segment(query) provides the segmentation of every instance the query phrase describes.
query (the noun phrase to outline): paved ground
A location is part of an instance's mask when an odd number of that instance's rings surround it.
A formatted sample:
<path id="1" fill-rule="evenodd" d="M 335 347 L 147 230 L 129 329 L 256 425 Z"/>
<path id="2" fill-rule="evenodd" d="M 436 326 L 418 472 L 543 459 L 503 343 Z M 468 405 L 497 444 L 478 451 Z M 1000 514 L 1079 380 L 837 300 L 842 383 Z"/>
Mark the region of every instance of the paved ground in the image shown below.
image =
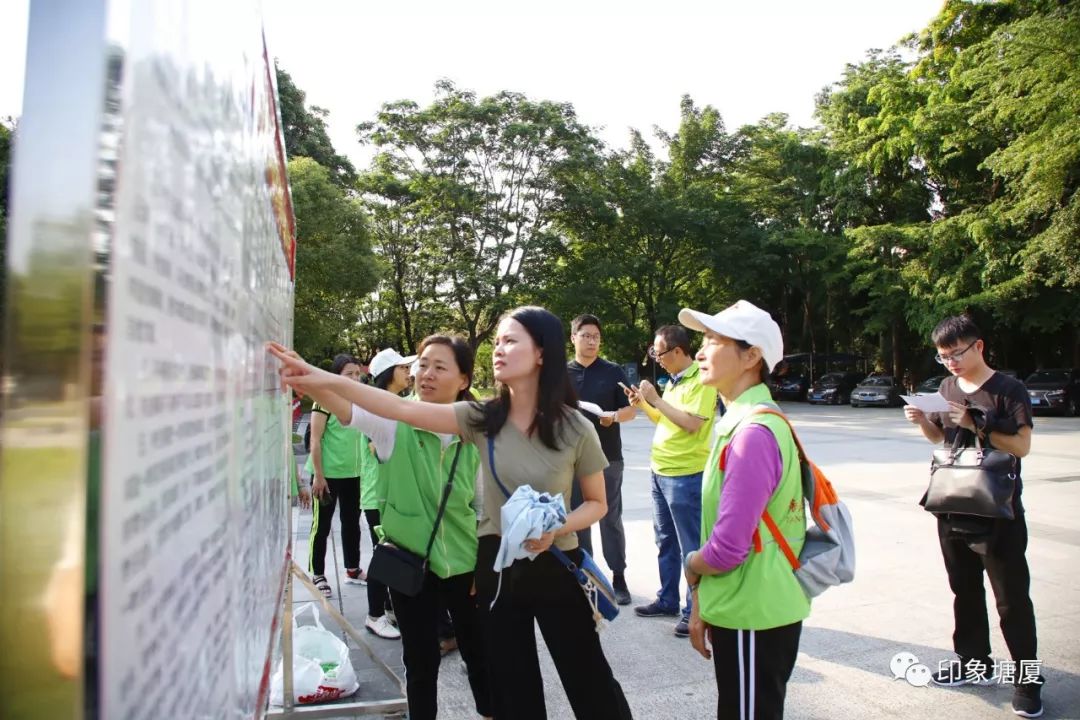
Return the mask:
<path id="1" fill-rule="evenodd" d="M 941 716 L 961 720 L 1011 716 L 1009 687 L 956 688 L 916 687 L 892 677 L 888 662 L 897 652 L 909 651 L 933 669 L 951 654 L 951 598 L 938 547 L 933 518 L 916 504 L 926 485 L 930 447 L 897 410 L 814 407 L 790 402 L 785 405 L 813 458 L 826 472 L 853 513 L 858 541 L 858 576 L 852 585 L 830 590 L 817 600 L 804 629 L 797 666 L 789 690 L 786 716 L 795 720 L 834 718 L 919 718 Z M 1024 463 L 1025 497 L 1030 529 L 1029 559 L 1045 676 L 1046 718 L 1080 718 L 1080 582 L 1076 570 L 1080 532 L 1080 418 L 1037 418 L 1032 453 Z M 716 697 L 712 666 L 674 635 L 671 621 L 636 618 L 629 607 L 602 635 L 608 657 L 638 719 L 714 718 Z M 624 496 L 629 565 L 627 576 L 636 604 L 650 600 L 658 584 L 651 519 L 648 466 L 651 424 L 641 416 L 623 428 L 626 457 Z M 440 678 L 441 719 L 474 718 L 460 659 L 455 653 L 445 660 Z M 370 661 L 358 650 L 353 653 L 363 681 L 359 697 L 386 697 L 395 689 L 372 669 Z M 366 613 L 365 588 L 340 584 L 334 598 L 359 628 Z M 549 718 L 572 718 L 554 668 L 544 657 Z M 298 513 L 295 552 L 302 560 L 306 553 L 310 513 Z M 378 653 L 400 669 L 399 644 L 370 636 Z M 992 619 L 994 658 L 1008 658 L 1004 642 Z M 364 542 L 364 563 L 370 558 L 370 547 Z"/>

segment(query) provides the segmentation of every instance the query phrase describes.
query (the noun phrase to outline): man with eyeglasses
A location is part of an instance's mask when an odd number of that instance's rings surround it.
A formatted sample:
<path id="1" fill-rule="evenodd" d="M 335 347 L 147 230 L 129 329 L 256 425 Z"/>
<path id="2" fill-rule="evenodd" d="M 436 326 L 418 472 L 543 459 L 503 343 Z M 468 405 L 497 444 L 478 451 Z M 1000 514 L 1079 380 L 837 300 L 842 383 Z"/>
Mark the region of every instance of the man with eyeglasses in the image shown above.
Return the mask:
<path id="1" fill-rule="evenodd" d="M 1029 595 L 1030 575 L 1026 557 L 1028 535 L 1021 497 L 1022 486 L 1018 459 L 1013 521 L 947 513 L 937 517 L 939 540 L 950 585 L 954 595 L 954 649 L 960 660 L 942 664 L 931 678 L 940 685 L 984 684 L 994 676 L 983 576 L 984 572 L 989 578 L 996 600 L 1002 631 L 1012 658 L 1010 677 L 1015 684 L 1012 706 L 1015 715 L 1038 718 L 1043 712 L 1034 609 Z M 930 443 L 951 445 L 959 433 L 962 446 L 974 446 L 976 434 L 982 443 L 1023 459 L 1030 449 L 1033 420 L 1029 397 L 1022 383 L 989 367 L 984 358 L 985 343 L 978 328 L 969 316 L 945 318 L 931 333 L 937 351 L 936 360 L 951 372 L 938 389 L 952 408 L 947 412 L 926 414 L 911 405 L 904 408 L 907 419 L 918 426 Z"/>
<path id="2" fill-rule="evenodd" d="M 596 416 L 585 411 L 581 411 L 593 421 L 604 453 L 609 463 L 604 473 L 608 511 L 599 523 L 602 547 L 605 561 L 613 574 L 612 584 L 618 605 L 628 605 L 632 601 L 625 578 L 626 560 L 626 543 L 622 517 L 622 503 L 623 461 L 621 435 L 618 423 L 628 422 L 635 417 L 637 411 L 631 406 L 621 386 L 627 385 L 627 378 L 621 366 L 599 357 L 602 336 L 600 320 L 595 315 L 583 314 L 574 318 L 571 324 L 571 339 L 574 349 L 574 359 L 568 363 L 568 372 L 580 400 L 597 404 L 603 411 L 613 411 L 612 415 Z M 591 527 L 577 532 L 579 545 L 592 556 Z M 583 502 L 579 485 L 574 482 L 571 501 L 571 510 Z"/>
<path id="3" fill-rule="evenodd" d="M 688 333 L 682 326 L 668 325 L 657 330 L 649 355 L 670 375 L 662 397 L 647 379 L 627 391 L 631 404 L 642 409 L 657 426 L 651 447 L 652 493 L 654 509 L 654 531 L 658 548 L 658 562 L 661 587 L 654 602 L 635 608 L 636 614 L 643 617 L 680 616 L 679 597 L 685 556 L 700 547 L 701 497 L 703 472 L 710 452 L 711 433 L 717 407 L 716 389 L 701 384 Z M 685 605 L 675 629 L 676 637 L 689 637 L 689 618 L 691 610 L 691 589 L 687 588 Z"/>

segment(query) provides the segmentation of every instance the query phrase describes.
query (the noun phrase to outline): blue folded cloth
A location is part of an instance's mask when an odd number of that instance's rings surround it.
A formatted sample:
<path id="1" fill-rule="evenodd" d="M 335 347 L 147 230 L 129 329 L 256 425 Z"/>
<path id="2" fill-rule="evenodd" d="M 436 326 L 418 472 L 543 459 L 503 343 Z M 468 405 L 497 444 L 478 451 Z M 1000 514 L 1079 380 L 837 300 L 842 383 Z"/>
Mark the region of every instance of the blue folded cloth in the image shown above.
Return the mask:
<path id="1" fill-rule="evenodd" d="M 526 558 L 533 559 L 538 554 L 527 551 L 524 546 L 526 540 L 539 538 L 542 534 L 553 531 L 563 526 L 566 520 L 566 512 L 562 494 L 539 493 L 526 484 L 516 489 L 501 509 L 502 538 L 493 568 L 495 572 L 499 572 L 519 559 Z"/>

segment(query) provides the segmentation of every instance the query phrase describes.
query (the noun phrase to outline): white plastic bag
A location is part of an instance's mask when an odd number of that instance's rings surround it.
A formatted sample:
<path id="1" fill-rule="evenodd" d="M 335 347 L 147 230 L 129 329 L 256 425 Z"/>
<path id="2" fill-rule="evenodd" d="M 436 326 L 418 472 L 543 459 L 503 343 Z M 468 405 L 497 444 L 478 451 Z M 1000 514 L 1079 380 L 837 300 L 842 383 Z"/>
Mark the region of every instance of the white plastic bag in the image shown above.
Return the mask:
<path id="1" fill-rule="evenodd" d="M 351 695 L 358 690 L 359 684 L 350 660 L 347 646 L 337 637 L 323 627 L 316 604 L 308 605 L 315 619 L 315 626 L 299 626 L 294 615 L 293 636 L 293 701 L 297 704 L 310 704 L 328 701 Z M 282 707 L 284 694 L 283 685 L 283 658 L 271 680 L 270 704 Z M 304 613 L 305 607 L 297 615 Z"/>

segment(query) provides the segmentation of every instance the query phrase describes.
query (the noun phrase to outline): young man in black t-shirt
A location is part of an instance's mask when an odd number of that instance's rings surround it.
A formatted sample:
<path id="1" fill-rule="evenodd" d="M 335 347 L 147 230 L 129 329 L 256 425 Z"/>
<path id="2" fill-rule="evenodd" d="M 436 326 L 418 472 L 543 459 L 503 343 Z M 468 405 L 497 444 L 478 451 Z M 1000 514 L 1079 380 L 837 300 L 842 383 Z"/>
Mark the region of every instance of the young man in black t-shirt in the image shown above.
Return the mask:
<path id="1" fill-rule="evenodd" d="M 983 573 L 989 577 L 1012 662 L 999 671 L 999 681 L 1014 682 L 1013 712 L 1023 717 L 1038 717 L 1043 713 L 1034 611 L 1029 592 L 1030 576 L 1025 554 L 1028 535 L 1021 498 L 1022 483 L 1018 461 L 1016 489 L 1013 498 L 1015 520 L 1005 520 L 953 514 L 938 515 L 938 534 L 950 585 L 954 595 L 954 648 L 960 662 L 942 663 L 932 679 L 943 685 L 989 682 L 993 675 Z M 983 444 L 1022 458 L 1029 453 L 1033 423 L 1030 399 L 1022 383 L 990 368 L 984 358 L 985 344 L 977 327 L 968 316 L 943 319 L 931 334 L 938 360 L 952 375 L 943 381 L 938 392 L 951 404 L 950 412 L 925 414 L 914 406 L 905 406 L 906 419 L 918 425 L 929 442 L 951 445 L 959 433 L 961 446 L 974 446 L 976 434 Z"/>
<path id="2" fill-rule="evenodd" d="M 568 373 L 580 400 L 588 401 L 613 414 L 599 417 L 585 411 L 581 412 L 593 422 L 609 465 L 604 471 L 608 512 L 599 523 L 604 558 L 613 574 L 613 586 L 618 604 L 627 606 L 632 599 L 625 580 L 626 550 L 625 532 L 623 527 L 621 490 L 623 478 L 623 462 L 621 436 L 618 423 L 631 421 L 637 415 L 619 384 L 629 385 L 621 366 L 598 357 L 602 338 L 599 318 L 585 313 L 573 319 L 571 326 L 571 341 L 575 350 L 574 359 L 568 363 Z M 591 527 L 577 532 L 579 545 L 592 556 Z M 575 482 L 570 507 L 575 507 L 582 502 L 580 487 Z"/>

